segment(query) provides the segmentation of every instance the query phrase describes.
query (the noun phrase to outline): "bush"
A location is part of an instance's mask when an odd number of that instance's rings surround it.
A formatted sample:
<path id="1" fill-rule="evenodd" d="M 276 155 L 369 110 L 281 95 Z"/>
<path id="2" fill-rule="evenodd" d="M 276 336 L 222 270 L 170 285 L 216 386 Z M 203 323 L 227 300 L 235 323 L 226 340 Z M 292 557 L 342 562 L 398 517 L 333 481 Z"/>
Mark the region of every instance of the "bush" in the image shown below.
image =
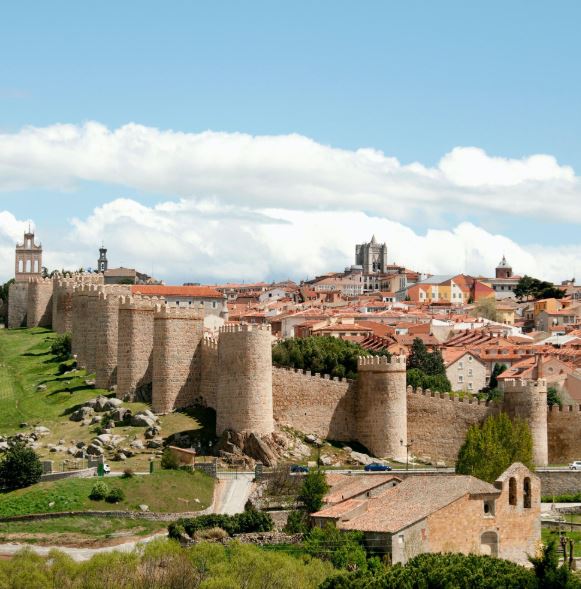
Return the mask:
<path id="1" fill-rule="evenodd" d="M 57 359 L 62 360 L 66 360 L 70 357 L 72 349 L 72 343 L 70 334 L 66 333 L 66 334 L 56 337 L 51 346 L 50 351 Z"/>
<path id="2" fill-rule="evenodd" d="M 106 483 L 102 481 L 97 481 L 93 486 L 89 496 L 90 500 L 99 501 L 105 499 L 109 495 L 110 491 L 109 487 Z"/>
<path id="3" fill-rule="evenodd" d="M 228 535 L 232 536 L 236 534 L 258 532 L 264 532 L 271 531 L 274 526 L 274 522 L 269 514 L 252 508 L 236 515 L 212 514 L 203 515 L 193 518 L 182 518 L 176 522 L 169 525 L 167 530 L 171 538 L 179 538 L 180 533 L 184 532 L 193 539 L 198 531 L 214 528 L 220 528 L 225 531 Z"/>
<path id="4" fill-rule="evenodd" d="M 169 448 L 165 448 L 162 453 L 161 464 L 162 469 L 179 470 L 180 467 L 180 463 L 177 457 Z"/>
<path id="5" fill-rule="evenodd" d="M 284 529 L 285 532 L 291 534 L 299 534 L 297 533 L 305 534 L 310 530 L 308 514 L 303 510 L 295 510 L 290 512 L 287 521 L 287 523 Z"/>
<path id="6" fill-rule="evenodd" d="M 30 448 L 26 447 L 23 443 L 19 442 L 11 447 L 5 452 L 3 460 L 0 463 L 0 486 L 8 490 L 24 488 L 39 482 L 42 475 L 42 464 L 37 454 Z"/>
<path id="7" fill-rule="evenodd" d="M 333 525 L 329 524 L 323 529 L 314 527 L 304 542 L 304 547 L 306 552 L 313 557 L 323 560 L 329 560 L 335 568 L 341 569 L 358 570 L 365 570 L 367 567 L 367 559 L 366 552 L 363 546 L 363 532 L 348 532 L 339 530 Z"/>
<path id="8" fill-rule="evenodd" d="M 111 503 L 118 503 L 124 500 L 125 499 L 125 495 L 122 489 L 118 488 L 113 488 L 105 498 L 106 502 Z"/>
<path id="9" fill-rule="evenodd" d="M 133 469 L 128 467 L 129 468 L 125 468 L 122 475 L 122 478 L 133 478 L 135 475 L 135 473 Z"/>
<path id="10" fill-rule="evenodd" d="M 224 529 L 217 527 L 202 530 L 195 533 L 194 538 L 197 541 L 203 541 L 222 540 L 230 536 L 228 534 Z"/>

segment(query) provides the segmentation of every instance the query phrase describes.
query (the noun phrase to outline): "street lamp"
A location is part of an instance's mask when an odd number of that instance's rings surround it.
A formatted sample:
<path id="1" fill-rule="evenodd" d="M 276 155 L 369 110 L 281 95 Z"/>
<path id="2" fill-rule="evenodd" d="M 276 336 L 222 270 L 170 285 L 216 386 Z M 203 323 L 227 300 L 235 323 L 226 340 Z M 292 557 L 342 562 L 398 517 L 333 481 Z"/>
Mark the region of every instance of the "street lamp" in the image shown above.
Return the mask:
<path id="1" fill-rule="evenodd" d="M 403 439 L 400 439 L 400 444 L 406 448 L 406 471 L 408 471 L 409 465 L 409 449 L 412 445 L 414 441 L 412 438 L 409 442 L 408 442 L 404 444 L 404 443 Z"/>

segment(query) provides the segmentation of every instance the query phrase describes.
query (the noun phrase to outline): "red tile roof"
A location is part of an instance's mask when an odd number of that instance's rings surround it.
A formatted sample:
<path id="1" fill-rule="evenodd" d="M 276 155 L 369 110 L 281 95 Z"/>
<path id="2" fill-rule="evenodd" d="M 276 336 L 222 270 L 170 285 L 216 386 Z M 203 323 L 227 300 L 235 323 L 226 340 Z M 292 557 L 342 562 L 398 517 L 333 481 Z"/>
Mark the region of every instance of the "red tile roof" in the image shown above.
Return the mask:
<path id="1" fill-rule="evenodd" d="M 147 296 L 161 296 L 168 297 L 177 296 L 203 298 L 215 298 L 224 299 L 223 294 L 218 291 L 213 287 L 205 286 L 173 286 L 151 285 L 133 285 L 131 289 L 132 294 L 139 294 Z"/>

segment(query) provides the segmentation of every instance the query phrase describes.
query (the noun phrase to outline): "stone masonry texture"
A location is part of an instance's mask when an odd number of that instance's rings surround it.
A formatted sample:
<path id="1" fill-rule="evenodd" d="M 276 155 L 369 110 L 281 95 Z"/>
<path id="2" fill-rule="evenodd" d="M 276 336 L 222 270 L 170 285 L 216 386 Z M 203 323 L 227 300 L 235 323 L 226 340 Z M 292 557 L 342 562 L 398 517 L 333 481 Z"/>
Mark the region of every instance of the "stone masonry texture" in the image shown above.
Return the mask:
<path id="1" fill-rule="evenodd" d="M 13 329 L 27 326 L 27 320 L 28 298 L 29 282 L 17 282 L 10 285 L 9 289 L 8 312 L 8 328 Z"/>
<path id="2" fill-rule="evenodd" d="M 47 278 L 31 278 L 28 287 L 27 312 L 27 327 L 52 327 L 52 311 L 53 281 Z"/>
<path id="3" fill-rule="evenodd" d="M 156 413 L 164 414 L 180 408 L 192 406 L 199 390 L 200 376 L 201 342 L 203 335 L 203 317 L 194 310 L 160 305 L 154 316 L 154 334 L 153 345 L 155 352 L 153 360 L 152 391 L 152 410 Z"/>
<path id="4" fill-rule="evenodd" d="M 221 327 L 218 349 L 219 371 L 217 405 L 217 420 L 216 431 L 218 435 L 229 429 L 239 432 L 253 432 L 259 435 L 271 434 L 273 430 L 272 373 L 272 354 L 271 333 L 269 328 L 260 326 L 238 325 Z"/>

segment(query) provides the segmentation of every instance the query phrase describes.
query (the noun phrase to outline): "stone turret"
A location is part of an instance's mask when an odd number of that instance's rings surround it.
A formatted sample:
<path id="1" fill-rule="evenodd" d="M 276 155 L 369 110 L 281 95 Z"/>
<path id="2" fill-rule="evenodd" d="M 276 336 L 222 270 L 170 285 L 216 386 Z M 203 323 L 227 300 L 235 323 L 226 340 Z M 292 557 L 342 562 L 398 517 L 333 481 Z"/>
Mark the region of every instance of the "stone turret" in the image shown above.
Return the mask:
<path id="1" fill-rule="evenodd" d="M 52 327 L 52 301 L 54 284 L 52 279 L 36 277 L 29 279 L 27 299 L 27 327 Z"/>
<path id="2" fill-rule="evenodd" d="M 137 297 L 124 297 L 119 307 L 118 348 L 117 387 L 116 394 L 118 398 L 139 399 L 148 399 L 150 395 L 148 391 L 152 381 L 152 364 L 154 321 L 154 310 L 158 299 L 141 299 Z"/>
<path id="3" fill-rule="evenodd" d="M 406 356 L 393 356 L 389 359 L 383 356 L 359 357 L 358 364 L 357 429 L 357 439 L 369 449 L 376 456 L 392 458 L 398 460 L 406 460 L 406 448 L 402 445 L 407 443 L 407 406 L 406 383 Z"/>
<path id="4" fill-rule="evenodd" d="M 218 345 L 218 382 L 216 406 L 217 414 L 216 434 L 221 435 L 226 429 L 238 432 L 252 432 L 260 436 L 272 433 L 273 428 L 272 371 L 272 338 L 269 326 L 234 325 L 221 327 Z"/>
<path id="5" fill-rule="evenodd" d="M 53 296 L 53 303 L 52 316 L 53 330 L 59 334 L 72 333 L 73 309 L 73 294 L 76 281 L 74 278 L 59 278 L 55 280 Z"/>
<path id="6" fill-rule="evenodd" d="M 547 383 L 545 379 L 533 380 L 505 379 L 503 384 L 504 396 L 503 408 L 512 419 L 517 418 L 525 420 L 529 425 L 533 441 L 533 458 L 536 466 L 546 466 L 548 462 L 547 399 Z"/>
<path id="7" fill-rule="evenodd" d="M 191 406 L 198 395 L 200 379 L 201 343 L 203 335 L 203 315 L 193 309 L 172 307 L 159 305 L 154 315 L 154 351 L 152 385 L 152 408 L 155 413 L 168 413 L 176 409 Z"/>

